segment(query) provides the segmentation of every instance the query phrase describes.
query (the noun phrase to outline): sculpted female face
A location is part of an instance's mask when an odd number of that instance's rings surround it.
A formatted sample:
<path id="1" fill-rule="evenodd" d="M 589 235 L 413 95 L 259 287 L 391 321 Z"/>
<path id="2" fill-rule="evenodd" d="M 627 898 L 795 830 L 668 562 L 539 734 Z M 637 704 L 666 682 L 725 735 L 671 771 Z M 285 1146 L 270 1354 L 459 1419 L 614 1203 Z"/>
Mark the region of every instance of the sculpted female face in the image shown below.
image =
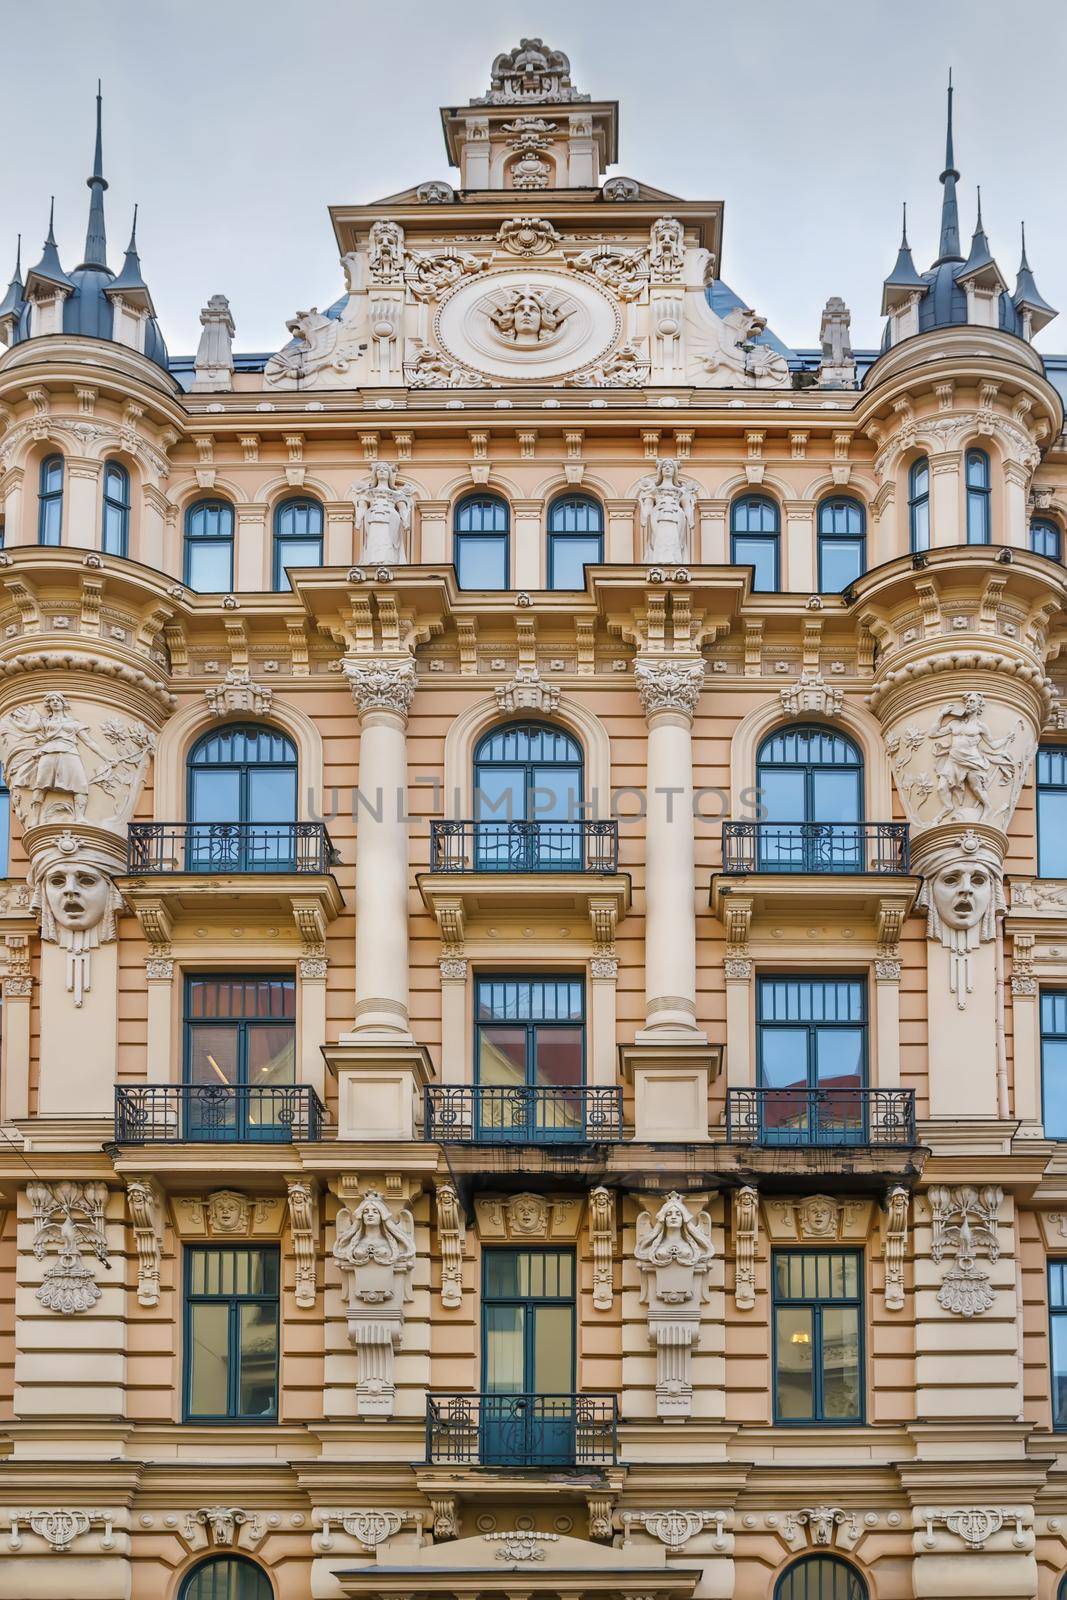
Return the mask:
<path id="1" fill-rule="evenodd" d="M 680 1228 L 684 1222 L 684 1213 L 680 1205 L 676 1202 L 672 1202 L 664 1209 L 663 1216 L 664 1225 L 669 1228 Z"/>
<path id="2" fill-rule="evenodd" d="M 932 887 L 932 895 L 939 917 L 946 926 L 956 929 L 966 929 L 976 926 L 989 911 L 993 891 L 992 878 L 988 869 L 980 863 L 950 863 L 935 876 Z"/>
<path id="3" fill-rule="evenodd" d="M 517 332 L 535 335 L 540 332 L 542 323 L 542 309 L 537 299 L 531 292 L 523 292 L 513 308 L 514 327 Z"/>
<path id="4" fill-rule="evenodd" d="M 49 908 L 57 924 L 70 930 L 82 930 L 94 927 L 105 917 L 111 886 L 103 873 L 90 865 L 59 864 L 48 872 L 45 883 L 45 894 Z"/>

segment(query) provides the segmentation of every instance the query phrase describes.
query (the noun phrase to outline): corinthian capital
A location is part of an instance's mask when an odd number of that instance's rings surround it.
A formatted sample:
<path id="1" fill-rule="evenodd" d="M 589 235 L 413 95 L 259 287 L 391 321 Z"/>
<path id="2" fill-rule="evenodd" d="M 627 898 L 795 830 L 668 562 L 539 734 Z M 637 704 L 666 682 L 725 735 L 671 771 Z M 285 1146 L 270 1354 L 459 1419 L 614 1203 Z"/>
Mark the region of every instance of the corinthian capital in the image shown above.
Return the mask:
<path id="1" fill-rule="evenodd" d="M 416 672 L 414 660 L 409 655 L 395 658 L 378 658 L 362 660 L 346 659 L 342 664 L 344 673 L 350 684 L 357 711 L 360 717 L 373 710 L 389 710 L 406 719 L 416 687 Z"/>
<path id="2" fill-rule="evenodd" d="M 646 717 L 661 712 L 676 712 L 691 718 L 694 714 L 705 676 L 705 664 L 702 660 L 678 662 L 667 659 L 642 660 L 638 659 L 634 668 L 636 685 Z"/>

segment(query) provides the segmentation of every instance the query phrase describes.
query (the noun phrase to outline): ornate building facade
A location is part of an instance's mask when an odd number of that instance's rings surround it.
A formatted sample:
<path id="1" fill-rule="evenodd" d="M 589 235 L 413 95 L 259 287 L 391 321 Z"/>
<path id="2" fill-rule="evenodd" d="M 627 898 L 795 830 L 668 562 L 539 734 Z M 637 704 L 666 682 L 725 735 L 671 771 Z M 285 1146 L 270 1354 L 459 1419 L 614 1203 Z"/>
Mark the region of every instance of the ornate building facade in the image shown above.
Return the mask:
<path id="1" fill-rule="evenodd" d="M 723 211 L 617 175 L 617 106 L 576 89 L 565 55 L 527 39 L 493 61 L 489 91 L 442 114 L 451 182 L 331 210 L 345 290 L 329 308 L 298 311 L 277 354 L 240 356 L 228 299 L 208 298 L 196 358 L 168 357 L 133 233 L 119 274 L 108 268 L 100 114 L 83 263 L 65 270 L 51 223 L 42 258 L 0 302 L 0 751 L 13 821 L 0 912 L 3 1025 L 0 1069 L 0 1596 L 5 1600 L 307 1600 L 605 1596 L 609 1600 L 1058 1600 L 1067 1570 L 1067 790 L 1064 363 L 1031 343 L 1052 316 L 1024 255 L 1012 290 L 981 225 L 961 244 L 950 114 L 937 261 L 920 274 L 905 238 L 883 290 L 883 348 L 854 352 L 844 302 L 828 300 L 817 350 L 791 350 L 723 279 Z"/>

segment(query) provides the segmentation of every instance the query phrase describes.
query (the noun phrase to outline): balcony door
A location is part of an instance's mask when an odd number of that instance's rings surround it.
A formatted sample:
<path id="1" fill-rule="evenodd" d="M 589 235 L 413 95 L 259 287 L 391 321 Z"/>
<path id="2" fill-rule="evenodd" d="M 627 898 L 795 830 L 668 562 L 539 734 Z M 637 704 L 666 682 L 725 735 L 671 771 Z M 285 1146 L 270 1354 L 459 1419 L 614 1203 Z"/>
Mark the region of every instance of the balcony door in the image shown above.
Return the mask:
<path id="1" fill-rule="evenodd" d="M 475 1138 L 484 1143 L 542 1144 L 577 1142 L 585 1137 L 584 1055 L 585 1049 L 584 983 L 577 977 L 526 978 L 495 976 L 477 978 L 475 1004 L 476 1057 L 475 1062 Z"/>
<path id="2" fill-rule="evenodd" d="M 573 1465 L 576 1459 L 575 1358 L 575 1264 L 572 1250 L 491 1248 L 483 1254 L 483 1390 L 480 1448 L 482 1464 L 516 1466 Z"/>
<path id="3" fill-rule="evenodd" d="M 295 979 L 284 975 L 220 974 L 186 976 L 185 984 L 184 1053 L 185 1139 L 204 1142 L 277 1142 L 290 1140 L 297 1111 L 295 1084 Z"/>
<path id="4" fill-rule="evenodd" d="M 778 729 L 763 742 L 757 759 L 757 782 L 763 818 L 759 831 L 759 867 L 760 871 L 810 873 L 863 871 L 864 860 L 863 839 L 863 757 L 851 739 L 817 726 Z"/>
<path id="5" fill-rule="evenodd" d="M 481 739 L 475 754 L 475 866 L 480 871 L 581 871 L 583 863 L 582 837 L 583 763 L 581 747 L 564 731 L 544 724 L 528 723 L 497 727 Z"/>
<path id="6" fill-rule="evenodd" d="M 867 1025 L 866 984 L 858 977 L 807 978 L 798 975 L 762 976 L 758 983 L 758 1061 L 761 1113 L 760 1139 L 765 1144 L 803 1146 L 863 1144 L 868 1140 L 865 1088 L 867 1072 Z"/>
<path id="7" fill-rule="evenodd" d="M 202 737 L 193 748 L 188 761 L 188 833 L 185 871 L 202 873 L 293 872 L 296 867 L 297 760 L 294 744 L 276 729 L 254 725 L 232 725 Z"/>

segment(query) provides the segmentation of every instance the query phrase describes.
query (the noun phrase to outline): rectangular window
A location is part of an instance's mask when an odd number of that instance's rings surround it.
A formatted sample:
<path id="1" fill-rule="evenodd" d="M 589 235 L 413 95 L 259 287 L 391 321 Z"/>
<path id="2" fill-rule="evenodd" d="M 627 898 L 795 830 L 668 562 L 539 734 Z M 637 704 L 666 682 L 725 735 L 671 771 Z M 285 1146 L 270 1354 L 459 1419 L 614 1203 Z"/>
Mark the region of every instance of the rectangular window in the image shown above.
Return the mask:
<path id="1" fill-rule="evenodd" d="M 579 1139 L 584 1132 L 585 1021 L 583 980 L 575 977 L 533 978 L 482 976 L 477 979 L 475 1002 L 475 1076 L 480 1130 L 486 1134 L 540 1142 Z"/>
<path id="2" fill-rule="evenodd" d="M 187 1249 L 185 1267 L 185 1420 L 209 1422 L 274 1422 L 278 1413 L 279 1320 L 279 1252 L 277 1247 L 230 1247 L 196 1246 Z"/>
<path id="3" fill-rule="evenodd" d="M 790 1145 L 864 1143 L 866 1136 L 867 1016 L 865 981 L 854 976 L 819 979 L 785 976 L 761 976 L 757 993 L 758 1062 L 761 1110 L 761 1142 Z"/>
<path id="4" fill-rule="evenodd" d="M 189 1100 L 186 1122 L 187 1138 L 279 1141 L 291 1137 L 292 1097 L 288 1092 L 295 1081 L 295 979 L 292 975 L 216 974 L 187 976 L 185 985 L 184 1076 Z"/>
<path id="5" fill-rule="evenodd" d="M 1043 1124 L 1046 1137 L 1053 1139 L 1067 1139 L 1067 990 L 1041 989 L 1040 999 Z"/>
<path id="6" fill-rule="evenodd" d="M 772 1266 L 774 1333 L 774 1422 L 793 1425 L 862 1423 L 863 1414 L 862 1256 L 856 1251 L 774 1251 Z"/>
<path id="7" fill-rule="evenodd" d="M 1067 1261 L 1055 1260 L 1048 1263 L 1050 1333 L 1050 1384 L 1054 1429 L 1067 1431 Z"/>
<path id="8" fill-rule="evenodd" d="M 751 565 L 754 569 L 752 588 L 754 592 L 776 592 L 779 587 L 778 565 L 779 541 L 777 535 L 734 534 L 732 540 L 732 562 L 737 565 Z"/>
<path id="9" fill-rule="evenodd" d="M 1038 749 L 1036 761 L 1038 876 L 1052 878 L 1067 878 L 1067 746 L 1045 746 Z"/>
<path id="10" fill-rule="evenodd" d="M 575 1380 L 575 1265 L 573 1251 L 548 1249 L 520 1250 L 491 1248 L 483 1253 L 483 1376 L 482 1461 L 488 1463 L 541 1465 L 574 1463 L 576 1450 L 573 1392 Z"/>

